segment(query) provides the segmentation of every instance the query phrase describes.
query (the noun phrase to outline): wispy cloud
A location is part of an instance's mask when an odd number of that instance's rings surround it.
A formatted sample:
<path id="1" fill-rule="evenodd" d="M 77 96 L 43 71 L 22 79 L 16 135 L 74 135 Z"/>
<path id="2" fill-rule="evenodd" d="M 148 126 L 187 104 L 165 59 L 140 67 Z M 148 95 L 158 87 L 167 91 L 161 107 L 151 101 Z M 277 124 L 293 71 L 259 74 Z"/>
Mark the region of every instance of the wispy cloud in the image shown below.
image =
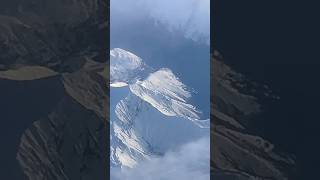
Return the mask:
<path id="1" fill-rule="evenodd" d="M 111 180 L 172 180 L 182 179 L 187 180 L 210 180 L 210 150 L 209 146 L 210 142 L 209 138 L 203 138 L 197 141 L 189 143 L 173 151 L 167 153 L 163 156 L 142 162 L 133 169 L 112 169 L 111 174 Z"/>
<path id="2" fill-rule="evenodd" d="M 113 18 L 113 16 L 122 16 L 122 18 L 130 18 L 131 20 L 135 20 L 143 18 L 150 17 L 154 19 L 155 21 L 164 25 L 168 28 L 169 31 L 177 31 L 183 33 L 185 37 L 193 40 L 198 42 L 209 43 L 210 39 L 210 0 L 144 0 L 111 0 L 111 21 Z"/>

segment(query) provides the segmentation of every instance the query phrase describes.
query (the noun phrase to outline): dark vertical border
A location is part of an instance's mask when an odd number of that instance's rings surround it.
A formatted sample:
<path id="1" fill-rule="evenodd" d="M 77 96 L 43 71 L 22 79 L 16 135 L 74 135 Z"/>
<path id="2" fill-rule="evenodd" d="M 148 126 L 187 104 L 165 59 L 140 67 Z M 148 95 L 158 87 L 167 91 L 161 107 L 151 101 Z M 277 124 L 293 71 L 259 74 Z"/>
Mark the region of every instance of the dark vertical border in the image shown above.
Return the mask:
<path id="1" fill-rule="evenodd" d="M 107 142 L 106 143 L 107 145 L 106 150 L 107 148 L 107 153 L 106 166 L 107 164 L 106 171 L 106 178 L 107 176 L 109 180 L 110 178 L 110 82 L 110 76 L 108 76 L 108 81 L 107 85 L 108 93 L 108 103 L 106 113 L 107 111 L 107 118 L 105 123 L 106 129 L 106 133 L 107 139 L 106 137 Z M 106 0 L 107 2 L 107 7 L 108 7 L 106 20 L 107 22 L 108 29 L 107 30 L 107 41 L 106 39 L 107 45 L 107 53 L 106 51 L 107 58 L 106 56 L 107 62 L 106 64 L 107 68 L 108 75 L 110 71 L 110 0 Z"/>
<path id="2" fill-rule="evenodd" d="M 213 144 L 214 146 L 214 140 L 213 136 L 214 128 L 213 123 L 214 125 L 213 106 L 214 98 L 213 93 L 217 92 L 215 91 L 216 87 L 214 83 L 215 82 L 214 69 L 214 60 L 213 56 L 214 50 L 214 41 L 213 22 L 214 22 L 213 18 L 213 14 L 214 10 L 213 8 L 215 0 L 214 1 L 210 1 L 210 179 L 213 179 L 213 166 L 214 168 L 213 159 L 214 149 Z"/>

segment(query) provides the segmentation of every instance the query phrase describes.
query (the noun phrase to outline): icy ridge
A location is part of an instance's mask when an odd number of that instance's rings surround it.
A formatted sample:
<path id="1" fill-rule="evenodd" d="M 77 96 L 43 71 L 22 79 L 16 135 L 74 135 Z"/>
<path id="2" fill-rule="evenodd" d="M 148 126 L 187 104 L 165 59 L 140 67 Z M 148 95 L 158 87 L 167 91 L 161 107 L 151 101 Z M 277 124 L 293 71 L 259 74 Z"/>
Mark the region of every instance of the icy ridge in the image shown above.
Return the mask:
<path id="1" fill-rule="evenodd" d="M 209 133 L 210 120 L 200 120 L 200 116 L 201 112 L 194 106 L 187 102 L 192 95 L 185 84 L 168 68 L 163 68 L 155 71 L 144 63 L 142 59 L 132 53 L 119 48 L 110 50 L 110 82 L 111 90 L 117 91 L 117 88 L 128 88 L 129 94 L 126 92 L 118 93 L 121 97 L 125 97 L 114 104 L 111 119 L 111 151 L 110 162 L 113 167 L 134 167 L 140 162 L 149 158 L 160 155 L 180 144 L 186 143 L 191 140 L 202 137 L 204 134 Z M 164 133 L 162 129 L 167 129 Z"/>
<path id="2" fill-rule="evenodd" d="M 132 93 L 151 105 L 166 116 L 175 116 L 196 122 L 197 125 L 204 128 L 209 128 L 208 124 L 209 120 L 201 120 L 199 116 L 201 113 L 197 108 L 186 101 L 191 97 L 191 93 L 187 90 L 186 85 L 181 82 L 169 68 L 163 68 L 152 73 L 150 69 L 146 64 L 144 64 L 141 58 L 132 53 L 119 48 L 115 48 L 110 51 L 110 83 L 111 87 L 121 87 L 129 85 L 129 88 Z M 123 116 L 118 108 L 123 107 L 124 102 L 120 102 L 116 109 L 117 115 Z"/>

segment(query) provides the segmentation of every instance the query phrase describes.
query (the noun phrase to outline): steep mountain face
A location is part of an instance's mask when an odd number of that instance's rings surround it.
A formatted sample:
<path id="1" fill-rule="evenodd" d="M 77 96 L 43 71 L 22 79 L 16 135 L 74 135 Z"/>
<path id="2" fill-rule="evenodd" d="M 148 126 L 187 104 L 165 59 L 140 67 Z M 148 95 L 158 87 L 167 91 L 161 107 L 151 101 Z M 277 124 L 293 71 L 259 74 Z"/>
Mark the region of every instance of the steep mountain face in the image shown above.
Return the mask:
<path id="1" fill-rule="evenodd" d="M 11 126 L 5 127 L 18 134 L 10 133 L 15 136 L 8 137 L 3 141 L 19 141 L 12 148 L 11 143 L 2 142 L 9 145 L 3 148 L 4 152 L 8 148 L 17 155 L 11 156 L 3 163 L 15 162 L 21 166 L 11 170 L 18 172 L 22 171 L 27 179 L 105 179 L 107 176 L 106 172 L 108 167 L 107 164 L 107 136 L 106 121 L 108 118 L 108 98 L 107 77 L 100 75 L 107 65 L 88 61 L 81 69 L 73 73 L 61 73 L 49 78 L 47 77 L 41 79 L 25 80 L 15 79 L 5 80 L 1 78 L 0 82 L 7 81 L 27 87 L 34 81 L 33 89 L 38 91 L 31 91 L 26 88 L 24 93 L 32 99 L 37 102 L 36 98 L 44 98 L 40 103 L 27 102 L 23 102 L 24 105 L 31 106 L 33 117 L 37 117 L 40 119 L 29 119 L 29 116 L 18 115 L 18 116 L 9 115 L 2 121 L 9 121 Z M 51 88 L 44 88 L 40 82 L 54 84 Z M 25 124 L 28 120 L 29 122 L 22 131 L 17 131 L 21 124 Z M 14 111 L 17 113 L 24 112 L 20 106 L 16 106 Z M 14 99 L 14 96 L 11 103 L 21 103 L 21 99 Z M 20 91 L 13 88 L 19 88 L 20 86 L 10 86 L 12 91 Z M 42 107 L 47 107 L 44 112 L 40 111 Z M 16 70 L 15 74 L 19 74 L 19 70 Z M 4 177 L 15 179 L 11 176 Z M 35 68 L 29 71 L 34 72 Z M 54 96 L 54 100 L 49 96 Z"/>
<path id="2" fill-rule="evenodd" d="M 170 69 L 164 68 L 157 70 L 153 70 L 145 64 L 141 58 L 123 49 L 116 48 L 110 51 L 111 58 L 110 61 L 110 73 L 111 97 L 111 135 L 111 153 L 110 162 L 113 167 L 128 167 L 132 168 L 143 161 L 163 155 L 168 151 L 187 143 L 209 135 L 209 124 L 208 120 L 200 120 L 200 113 L 195 106 L 188 104 L 188 100 L 191 96 L 191 92 L 188 91 L 186 86 L 180 81 Z M 122 84 L 126 86 L 115 86 L 115 84 Z M 119 90 L 119 87 L 126 90 Z"/>
<path id="3" fill-rule="evenodd" d="M 262 94 L 264 98 L 277 99 L 277 98 L 268 87 L 252 82 L 233 70 L 222 62 L 223 60 L 219 53 L 215 52 L 213 60 L 212 82 L 213 88 L 212 98 L 211 131 L 212 140 L 211 145 L 212 169 L 212 177 L 218 179 L 291 179 L 295 164 L 294 160 L 288 156 L 275 151 L 274 145 L 261 137 L 250 133 L 252 127 L 248 125 L 262 110 L 263 105 L 259 104 L 258 99 Z M 152 74 L 144 80 L 135 80 L 134 84 L 129 86 L 129 90 L 123 91 L 121 96 L 125 97 L 130 90 L 133 93 L 122 100 L 114 107 L 111 106 L 111 163 L 113 167 L 133 167 L 146 159 L 150 159 L 154 156 L 163 154 L 174 145 L 186 143 L 188 139 L 195 139 L 205 135 L 206 131 L 190 124 L 185 124 L 182 118 L 169 118 L 172 103 L 162 103 L 168 106 L 162 106 L 161 89 L 171 89 L 165 87 L 165 81 L 169 78 L 161 77 L 163 87 L 152 88 L 153 86 L 152 81 L 148 83 L 148 79 L 153 79 Z M 135 91 L 139 85 L 142 85 L 138 92 Z M 179 134 L 180 130 L 189 134 Z M 155 102 L 151 99 L 160 96 Z M 166 129 L 166 133 L 161 132 L 161 129 Z M 161 113 L 154 110 L 155 106 Z M 152 94 L 157 89 L 157 95 Z M 157 71 L 161 74 L 161 70 Z"/>
<path id="4" fill-rule="evenodd" d="M 107 103 L 108 99 L 104 92 L 108 91 L 106 85 L 106 80 L 95 72 L 96 68 L 88 70 L 82 70 L 72 74 L 63 74 L 60 78 L 64 87 L 64 94 L 48 115 L 42 119 L 34 122 L 31 127 L 26 130 L 21 137 L 17 158 L 24 173 L 30 179 L 104 179 L 106 175 L 107 162 L 105 161 L 106 155 L 106 136 L 105 121 L 107 118 Z"/>
<path id="5" fill-rule="evenodd" d="M 271 91 L 265 86 L 260 86 L 257 84 L 249 81 L 242 75 L 234 71 L 222 62 L 222 56 L 216 51 L 213 56 L 212 65 L 213 69 L 212 74 L 212 82 L 213 92 L 211 95 L 212 106 L 211 115 L 212 122 L 211 127 L 211 137 L 212 177 L 218 179 L 233 179 L 237 180 L 244 179 L 294 179 L 295 161 L 288 156 L 276 151 L 274 145 L 261 137 L 251 134 L 250 126 L 247 126 L 249 120 L 254 120 L 254 116 L 261 111 L 261 106 L 255 96 L 258 94 L 264 94 L 265 98 L 279 98 L 276 96 L 272 95 Z"/>
<path id="6" fill-rule="evenodd" d="M 31 179 L 76 179 L 80 177 L 90 179 L 97 176 L 105 171 L 107 158 L 104 152 L 108 148 L 103 146 L 108 136 L 103 124 L 109 109 L 107 105 L 108 99 L 107 79 L 105 75 L 106 70 L 105 65 L 88 61 L 81 69 L 72 73 L 65 73 L 57 75 L 65 90 L 64 94 L 48 115 L 41 120 L 35 121 L 31 128 L 27 129 L 21 138 L 19 150 L 17 154 L 17 158 L 25 174 Z M 213 107 L 212 140 L 213 174 L 214 178 L 247 179 L 258 177 L 265 179 L 285 179 L 293 166 L 294 161 L 273 151 L 273 145 L 259 137 L 248 134 L 243 119 L 253 113 L 259 113 L 259 105 L 253 96 L 241 94 L 229 81 L 242 83 L 229 75 L 234 73 L 231 69 L 217 60 L 215 66 L 219 68 L 215 86 L 217 94 L 213 94 Z M 127 167 L 135 164 L 139 157 L 148 158 L 150 152 L 163 152 L 165 147 L 152 147 L 146 143 L 139 143 L 138 147 L 135 141 L 146 142 L 156 142 L 153 144 L 167 144 L 160 139 L 166 139 L 160 131 L 161 128 L 170 129 L 169 126 L 182 128 L 181 122 L 187 122 L 179 119 L 173 119 L 161 127 L 151 129 L 158 122 L 162 119 L 161 114 L 135 96 L 128 101 L 140 106 L 126 106 L 126 103 L 121 103 L 122 109 L 133 108 L 129 117 L 140 116 L 141 122 L 130 126 L 140 131 L 147 140 L 143 140 L 128 138 L 125 134 L 135 135 L 125 129 L 129 121 L 116 122 L 122 126 L 112 126 L 111 130 L 122 137 L 123 150 L 120 146 L 111 157 L 124 157 Z M 123 156 L 128 145 L 138 152 L 133 156 Z M 151 119 L 147 117 L 149 113 L 159 115 L 159 119 Z M 157 136 L 162 134 L 161 138 L 156 139 L 152 136 L 148 136 L 149 130 Z M 168 132 L 168 138 L 177 132 Z M 172 142 L 183 142 L 183 139 L 177 139 Z M 138 113 L 143 109 L 146 113 Z M 186 128 L 194 126 L 190 123 Z M 246 106 L 238 105 L 245 102 Z M 182 138 L 187 138 L 181 134 Z"/>
<path id="7" fill-rule="evenodd" d="M 83 57 L 88 56 L 98 61 L 105 62 L 105 54 L 100 54 L 108 48 L 108 43 L 105 43 L 108 38 L 107 14 L 108 10 L 107 1 L 98 0 L 96 1 L 70 1 L 68 4 L 67 1 L 16 1 L 15 6 L 11 8 L 12 12 L 0 14 L 1 28 L 0 36 L 1 48 L 3 51 L 0 56 L 1 60 L 1 70 L 16 68 L 23 65 L 39 65 L 51 68 L 58 72 L 75 70 L 70 68 L 78 67 L 85 62 Z"/>
<path id="8" fill-rule="evenodd" d="M 110 50 L 110 58 L 112 59 L 110 65 L 110 85 L 111 87 L 124 86 L 128 85 L 129 83 L 133 83 L 138 80 L 146 76 L 147 71 L 148 67 L 144 63 L 141 58 L 128 51 L 119 48 L 115 48 L 115 49 Z"/>
<path id="9" fill-rule="evenodd" d="M 0 165 L 0 178 L 5 179 L 53 179 L 107 179 L 107 137 L 108 131 L 105 127 L 108 116 L 108 89 L 107 84 L 109 71 L 106 67 L 108 44 L 108 1 L 34 1 L 14 0 L 9 4 L 1 1 L 0 24 L 0 82 L 6 85 L 1 91 L 1 99 L 8 99 L 9 105 L 1 104 L 1 119 L 8 127 L 3 126 L 1 130 L 6 138 L 1 139 L 3 144 L 7 144 L 3 149 L 4 153 L 9 152 Z M 11 99 L 5 98 L 8 93 Z"/>

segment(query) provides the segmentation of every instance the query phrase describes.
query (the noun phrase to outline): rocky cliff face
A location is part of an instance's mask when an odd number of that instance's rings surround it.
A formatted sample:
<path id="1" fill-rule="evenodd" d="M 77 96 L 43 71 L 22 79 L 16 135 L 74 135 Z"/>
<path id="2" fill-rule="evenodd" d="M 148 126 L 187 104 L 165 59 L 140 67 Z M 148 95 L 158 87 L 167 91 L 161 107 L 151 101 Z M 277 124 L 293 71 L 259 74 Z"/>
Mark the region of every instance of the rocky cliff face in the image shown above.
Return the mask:
<path id="1" fill-rule="evenodd" d="M 84 61 L 83 57 L 89 57 L 101 62 L 105 61 L 105 56 L 102 52 L 108 48 L 108 22 L 107 24 L 108 5 L 107 1 L 98 0 L 94 1 L 48 1 L 44 0 L 36 1 L 21 1 L 17 2 L 15 6 L 11 8 L 10 13 L 0 13 L 0 30 L 0 39 L 2 52 L 0 56 L 1 60 L 1 70 L 16 68 L 23 65 L 39 65 L 51 68 L 60 72 L 69 71 L 79 67 Z"/>
<path id="2" fill-rule="evenodd" d="M 275 151 L 274 145 L 261 137 L 251 133 L 253 128 L 247 125 L 249 120 L 255 120 L 254 117 L 260 112 L 263 105 L 259 104 L 257 98 L 258 94 L 262 94 L 267 98 L 278 99 L 266 86 L 262 86 L 250 81 L 240 74 L 235 72 L 228 66 L 224 64 L 221 56 L 218 52 L 214 52 L 212 62 L 212 86 L 211 101 L 212 105 L 211 116 L 211 144 L 212 172 L 213 178 L 220 179 L 294 179 L 292 175 L 295 165 L 294 159 Z"/>
<path id="3" fill-rule="evenodd" d="M 47 116 L 40 120 L 35 121 L 30 128 L 26 129 L 21 138 L 19 149 L 17 155 L 17 159 L 25 175 L 30 179 L 105 179 L 107 170 L 107 133 L 106 126 L 108 103 L 106 79 L 99 75 L 98 71 L 102 69 L 104 65 L 97 64 L 83 69 L 73 73 L 62 74 L 60 79 L 64 87 L 64 93 L 59 102 L 53 107 L 51 112 Z"/>
<path id="4" fill-rule="evenodd" d="M 20 139 L 10 137 L 5 141 L 20 141 L 14 149 L 17 158 L 11 158 L 10 161 L 16 161 L 20 167 L 12 170 L 14 172 L 2 178 L 19 179 L 12 174 L 22 171 L 26 179 L 106 179 L 108 167 L 108 150 L 107 143 L 108 131 L 106 127 L 108 116 L 108 77 L 107 63 L 108 41 L 108 1 L 103 1 L 31 1 L 15 0 L 10 5 L 3 3 L 3 11 L 0 15 L 0 46 L 1 50 L 0 61 L 0 82 L 11 81 L 27 88 L 31 82 L 35 82 L 34 87 L 36 91 L 25 91 L 25 96 L 37 98 L 36 93 L 42 86 L 36 84 L 45 82 L 58 84 L 57 88 L 46 89 L 42 87 L 43 91 L 48 91 L 47 96 L 55 96 L 55 100 L 40 116 L 32 116 L 39 118 L 31 120 L 22 132 L 18 131 Z M 30 102 L 25 104 L 33 105 L 32 109 L 41 109 L 42 104 L 35 104 Z M 21 99 L 17 98 L 11 99 L 12 103 L 21 103 Z M 1 117 L 2 121 L 14 121 L 9 117 Z M 13 127 L 6 127 L 10 129 L 16 129 L 19 124 L 11 123 Z M 20 118 L 21 123 L 27 121 Z M 37 110 L 32 113 L 37 114 Z M 15 89 L 11 91 L 20 91 Z M 15 111 L 19 113 L 20 109 Z"/>
<path id="5" fill-rule="evenodd" d="M 108 45 L 108 2 L 103 0 L 87 1 L 83 0 L 53 1 L 45 0 L 27 1 L 18 0 L 7 6 L 2 8 L 4 13 L 0 13 L 0 81 L 11 81 L 26 84 L 40 79 L 44 81 L 53 81 L 61 85 L 61 92 L 47 112 L 39 118 L 32 121 L 20 136 L 15 160 L 21 168 L 15 171 L 22 171 L 26 178 L 31 180 L 86 179 L 106 179 L 109 161 L 107 144 L 109 136 L 109 130 L 106 126 L 109 112 L 108 65 L 107 59 Z M 212 150 L 211 154 L 213 178 L 221 179 L 290 179 L 290 174 L 294 166 L 294 160 L 275 151 L 272 144 L 262 138 L 249 133 L 250 129 L 246 124 L 247 120 L 261 110 L 260 106 L 255 97 L 255 93 L 250 94 L 242 93 L 250 89 L 255 89 L 259 92 L 269 92 L 264 88 L 256 88 L 241 75 L 222 63 L 220 56 L 216 54 L 213 61 L 212 82 L 213 87 L 212 100 Z M 54 93 L 56 89 L 49 89 L 47 94 Z M 20 99 L 12 99 L 15 103 L 19 103 Z M 4 122 L 11 118 L 0 119 Z"/>

